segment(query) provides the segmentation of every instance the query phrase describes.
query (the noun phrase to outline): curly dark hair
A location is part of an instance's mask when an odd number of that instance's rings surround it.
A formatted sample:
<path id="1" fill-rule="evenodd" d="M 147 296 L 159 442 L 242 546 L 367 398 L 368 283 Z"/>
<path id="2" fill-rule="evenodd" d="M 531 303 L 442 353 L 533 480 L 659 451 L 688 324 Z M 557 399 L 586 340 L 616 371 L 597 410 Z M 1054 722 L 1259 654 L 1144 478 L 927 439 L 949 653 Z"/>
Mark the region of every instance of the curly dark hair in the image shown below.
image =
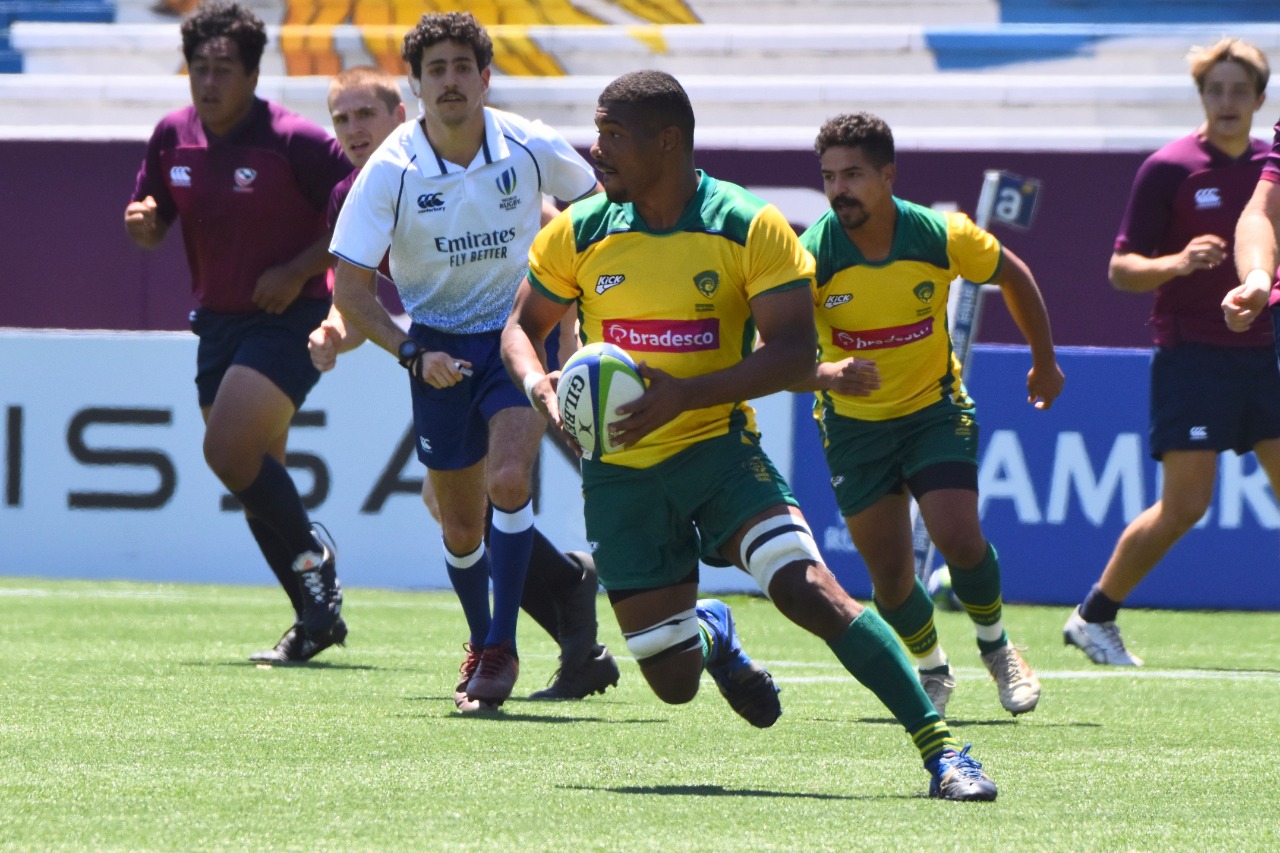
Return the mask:
<path id="1" fill-rule="evenodd" d="M 181 23 L 182 48 L 185 59 L 189 65 L 197 49 L 208 40 L 225 37 L 238 46 L 240 58 L 247 73 L 252 73 L 258 69 L 267 40 L 265 25 L 250 9 L 237 3 L 214 0 L 200 4 L 196 12 Z"/>
<path id="2" fill-rule="evenodd" d="M 828 148 L 840 146 L 861 148 L 870 162 L 878 169 L 895 162 L 895 146 L 892 132 L 888 125 L 879 117 L 867 112 L 861 112 L 854 114 L 842 114 L 829 119 L 821 126 L 815 142 L 815 151 L 820 158 Z"/>
<path id="3" fill-rule="evenodd" d="M 404 36 L 402 57 L 409 65 L 414 78 L 420 77 L 422 57 L 427 48 L 444 41 L 450 41 L 469 46 L 474 52 L 478 70 L 485 70 L 493 60 L 493 43 L 487 31 L 470 13 L 462 12 L 424 14 L 417 25 Z"/>
<path id="4" fill-rule="evenodd" d="M 625 104 L 638 111 L 643 119 L 647 119 L 655 130 L 664 126 L 675 126 L 682 132 L 688 150 L 692 150 L 695 125 L 695 116 L 687 93 L 675 77 L 665 72 L 654 70 L 642 70 L 622 75 L 606 86 L 598 98 L 598 104 L 603 106 L 607 103 Z"/>

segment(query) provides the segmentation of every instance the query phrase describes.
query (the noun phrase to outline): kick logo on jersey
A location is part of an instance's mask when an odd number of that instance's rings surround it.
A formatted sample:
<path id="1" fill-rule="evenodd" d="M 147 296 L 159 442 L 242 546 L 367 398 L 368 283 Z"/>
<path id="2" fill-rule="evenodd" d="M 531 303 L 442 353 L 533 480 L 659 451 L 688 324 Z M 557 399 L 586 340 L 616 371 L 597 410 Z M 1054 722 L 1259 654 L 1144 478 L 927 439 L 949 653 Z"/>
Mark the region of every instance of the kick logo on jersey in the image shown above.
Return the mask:
<path id="1" fill-rule="evenodd" d="M 711 270 L 700 272 L 695 276 L 693 281 L 696 288 L 706 299 L 712 299 L 719 286 L 719 275 L 717 271 Z"/>
<path id="2" fill-rule="evenodd" d="M 602 294 L 607 290 L 622 284 L 625 280 L 625 274 L 607 274 L 598 276 L 594 291 L 598 294 Z"/>
<path id="3" fill-rule="evenodd" d="M 832 328 L 832 344 L 846 351 L 893 348 L 910 344 L 928 337 L 932 335 L 934 322 L 931 316 L 917 323 L 889 328 L 854 331 L 850 331 Z"/>
<path id="4" fill-rule="evenodd" d="M 504 197 L 499 202 L 499 207 L 503 210 L 509 211 L 514 209 L 522 202 L 518 196 L 513 195 L 517 187 L 517 174 L 515 168 L 507 168 L 495 180 L 495 184 L 498 190 Z"/>
<path id="5" fill-rule="evenodd" d="M 251 185 L 256 178 L 257 174 L 256 170 L 246 167 L 236 168 L 234 175 L 235 191 L 251 191 Z"/>
<path id="6" fill-rule="evenodd" d="M 190 166 L 182 165 L 176 165 L 171 167 L 169 175 L 171 186 L 176 187 L 191 187 L 191 181 Z"/>
<path id="7" fill-rule="evenodd" d="M 604 322 L 602 331 L 604 340 L 629 350 L 679 353 L 718 350 L 720 346 L 719 329 L 719 320 L 714 318 L 699 320 L 613 320 Z"/>
<path id="8" fill-rule="evenodd" d="M 824 308 L 831 309 L 840 306 L 852 300 L 853 294 L 838 294 L 827 297 L 824 303 Z"/>

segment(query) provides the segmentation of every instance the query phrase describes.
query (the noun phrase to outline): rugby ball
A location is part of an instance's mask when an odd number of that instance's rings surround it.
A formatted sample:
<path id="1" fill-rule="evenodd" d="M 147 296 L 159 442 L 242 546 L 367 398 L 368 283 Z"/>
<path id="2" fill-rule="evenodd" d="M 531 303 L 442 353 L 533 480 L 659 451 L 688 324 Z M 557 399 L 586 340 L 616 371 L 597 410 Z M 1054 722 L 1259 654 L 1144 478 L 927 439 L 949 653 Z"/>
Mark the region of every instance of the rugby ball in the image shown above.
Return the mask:
<path id="1" fill-rule="evenodd" d="M 625 417 L 616 413 L 618 407 L 637 399 L 645 393 L 645 384 L 635 363 L 626 351 L 610 343 L 592 343 L 581 348 L 564 363 L 558 383 L 557 392 L 561 421 L 565 429 L 580 446 L 586 459 L 594 459 L 619 449 L 609 438 L 609 426 Z"/>

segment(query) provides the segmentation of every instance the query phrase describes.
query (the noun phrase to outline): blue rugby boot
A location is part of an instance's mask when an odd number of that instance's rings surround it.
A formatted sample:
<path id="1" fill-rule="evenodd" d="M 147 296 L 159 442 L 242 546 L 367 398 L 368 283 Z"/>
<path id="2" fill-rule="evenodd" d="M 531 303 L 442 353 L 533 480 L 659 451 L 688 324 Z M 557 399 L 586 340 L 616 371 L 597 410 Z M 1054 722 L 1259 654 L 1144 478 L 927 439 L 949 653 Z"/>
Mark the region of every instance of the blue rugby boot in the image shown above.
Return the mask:
<path id="1" fill-rule="evenodd" d="M 998 792 L 996 784 L 983 772 L 981 763 L 969 756 L 971 745 L 967 745 L 959 752 L 949 748 L 931 762 L 925 764 L 931 775 L 929 797 L 960 801 L 995 801 Z"/>
<path id="2" fill-rule="evenodd" d="M 774 724 L 782 713 L 778 696 L 779 690 L 768 671 L 744 654 L 736 631 L 730 606 L 714 598 L 697 601 L 696 610 L 698 620 L 711 637 L 711 656 L 706 664 L 706 670 L 713 678 L 720 692 L 735 711 L 755 727 L 765 728 Z"/>

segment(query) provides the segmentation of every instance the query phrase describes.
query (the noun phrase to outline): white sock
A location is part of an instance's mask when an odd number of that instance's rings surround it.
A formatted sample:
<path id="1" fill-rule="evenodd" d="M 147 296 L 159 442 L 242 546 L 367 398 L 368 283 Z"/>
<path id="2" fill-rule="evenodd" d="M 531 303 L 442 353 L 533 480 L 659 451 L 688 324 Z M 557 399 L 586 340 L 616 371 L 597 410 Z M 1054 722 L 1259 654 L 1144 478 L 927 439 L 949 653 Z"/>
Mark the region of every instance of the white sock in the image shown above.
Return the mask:
<path id="1" fill-rule="evenodd" d="M 975 623 L 975 628 L 976 634 L 979 640 L 987 642 L 994 642 L 999 640 L 1004 633 L 1002 620 L 998 620 L 993 625 L 982 625 Z"/>
<path id="2" fill-rule="evenodd" d="M 940 644 L 936 644 L 933 650 L 929 653 L 923 656 L 916 658 L 917 668 L 921 670 L 930 670 L 939 668 L 947 665 L 948 659 Z"/>

